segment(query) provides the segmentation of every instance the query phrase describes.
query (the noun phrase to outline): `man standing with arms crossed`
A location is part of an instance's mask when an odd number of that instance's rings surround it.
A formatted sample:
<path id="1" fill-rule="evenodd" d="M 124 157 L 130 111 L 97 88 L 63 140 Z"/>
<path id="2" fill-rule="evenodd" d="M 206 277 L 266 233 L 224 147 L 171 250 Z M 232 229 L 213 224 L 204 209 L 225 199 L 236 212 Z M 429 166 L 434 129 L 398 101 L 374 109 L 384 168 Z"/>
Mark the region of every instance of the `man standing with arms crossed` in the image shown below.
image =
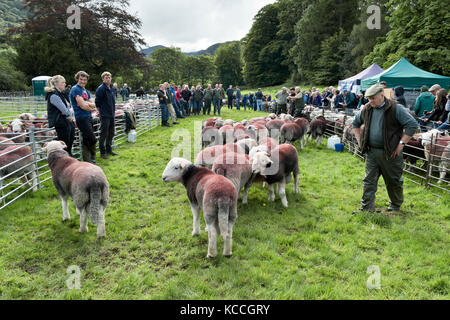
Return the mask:
<path id="1" fill-rule="evenodd" d="M 102 79 L 103 83 L 100 85 L 96 91 L 95 103 L 100 114 L 100 124 L 101 122 L 100 132 L 99 147 L 102 159 L 107 159 L 109 155 L 115 156 L 119 155 L 112 151 L 112 143 L 115 133 L 115 97 L 114 90 L 111 86 L 112 76 L 110 72 L 104 72 L 102 75 Z M 106 149 L 105 146 L 105 140 L 106 142 Z"/>
<path id="2" fill-rule="evenodd" d="M 366 173 L 363 182 L 362 208 L 352 213 L 354 214 L 364 211 L 375 212 L 375 196 L 380 175 L 382 175 L 385 182 L 390 200 L 388 211 L 399 211 L 403 202 L 403 156 L 402 151 L 404 147 L 418 128 L 418 124 L 405 108 L 398 104 L 393 100 L 389 99 L 384 96 L 384 87 L 378 83 L 366 90 L 366 97 L 370 100 L 355 117 L 353 124 L 353 130 L 363 154 L 367 154 L 366 159 Z M 364 123 L 364 130 L 360 129 Z"/>

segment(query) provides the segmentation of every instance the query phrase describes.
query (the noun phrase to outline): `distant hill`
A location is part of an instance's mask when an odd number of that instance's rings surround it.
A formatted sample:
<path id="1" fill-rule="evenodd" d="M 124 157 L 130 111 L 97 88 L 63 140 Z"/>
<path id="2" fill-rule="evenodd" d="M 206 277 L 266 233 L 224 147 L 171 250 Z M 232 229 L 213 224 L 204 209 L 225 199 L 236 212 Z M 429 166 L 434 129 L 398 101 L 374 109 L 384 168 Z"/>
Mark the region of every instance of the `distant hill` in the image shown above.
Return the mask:
<path id="1" fill-rule="evenodd" d="M 27 14 L 26 11 L 22 10 L 23 5 L 23 1 L 19 0 L 0 0 L 0 34 L 4 33 L 8 29 L 20 25 L 20 21 L 25 18 Z"/>
<path id="2" fill-rule="evenodd" d="M 228 44 L 232 42 L 233 41 L 229 41 L 227 42 L 221 43 L 217 43 L 207 48 L 207 49 L 194 52 L 183 53 L 189 56 L 211 55 L 215 55 L 216 50 L 223 44 Z M 151 54 L 156 50 L 160 48 L 166 48 L 165 46 L 159 45 L 155 46 L 141 50 L 141 53 L 145 54 L 148 58 L 151 58 Z"/>

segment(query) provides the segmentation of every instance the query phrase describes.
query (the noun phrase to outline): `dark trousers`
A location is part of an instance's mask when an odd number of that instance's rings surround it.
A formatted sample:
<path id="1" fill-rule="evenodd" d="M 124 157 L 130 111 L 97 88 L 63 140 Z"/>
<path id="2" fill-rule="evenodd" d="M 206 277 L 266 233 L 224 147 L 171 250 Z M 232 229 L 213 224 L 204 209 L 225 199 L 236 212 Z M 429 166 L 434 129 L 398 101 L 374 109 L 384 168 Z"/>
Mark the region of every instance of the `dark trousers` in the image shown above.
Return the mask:
<path id="1" fill-rule="evenodd" d="M 195 115 L 199 115 L 200 113 L 200 111 L 202 107 L 202 101 L 195 101 L 194 99 L 194 113 Z"/>
<path id="2" fill-rule="evenodd" d="M 82 135 L 83 144 L 82 145 L 82 153 L 83 161 L 91 162 L 95 160 L 96 148 L 96 144 L 97 140 L 94 131 L 93 125 L 93 121 L 91 117 L 76 119 L 76 124 Z"/>
<path id="3" fill-rule="evenodd" d="M 64 127 L 55 127 L 55 132 L 56 130 L 58 140 L 64 141 L 67 147 L 66 150 L 69 154 L 71 157 L 72 155 L 72 148 L 75 137 L 75 127 L 73 123 L 67 121 L 67 125 Z"/>
<path id="4" fill-rule="evenodd" d="M 228 108 L 231 109 L 233 108 L 233 97 L 231 96 L 232 97 L 228 97 Z"/>
<path id="5" fill-rule="evenodd" d="M 210 115 L 211 107 L 211 105 L 212 101 L 208 99 L 204 101 L 206 102 L 205 103 L 203 107 L 203 115 L 205 115 L 206 111 L 208 115 Z"/>
<path id="6" fill-rule="evenodd" d="M 114 118 L 101 117 L 100 122 L 101 122 L 100 133 L 99 146 L 100 152 L 101 154 L 112 153 L 112 143 L 115 133 L 115 125 Z M 105 148 L 105 144 L 106 142 L 106 146 Z"/>
<path id="7" fill-rule="evenodd" d="M 219 116 L 221 113 L 220 114 L 221 107 L 221 103 L 219 98 L 214 98 L 213 100 L 214 110 L 214 114 L 215 116 L 217 111 Z"/>
<path id="8" fill-rule="evenodd" d="M 169 119 L 169 115 L 168 106 L 165 104 L 160 104 L 161 112 L 161 118 L 162 124 L 167 123 L 168 119 Z"/>
<path id="9" fill-rule="evenodd" d="M 367 152 L 366 163 L 366 173 L 363 182 L 362 210 L 375 211 L 375 196 L 377 189 L 379 177 L 382 175 L 385 183 L 390 200 L 390 205 L 393 207 L 400 208 L 403 202 L 403 179 L 402 175 L 403 171 L 403 154 L 401 154 L 396 158 L 387 157 L 383 149 L 369 148 L 371 149 Z"/>
<path id="10" fill-rule="evenodd" d="M 277 115 L 280 115 L 282 113 L 287 113 L 287 104 L 278 104 L 277 113 Z"/>

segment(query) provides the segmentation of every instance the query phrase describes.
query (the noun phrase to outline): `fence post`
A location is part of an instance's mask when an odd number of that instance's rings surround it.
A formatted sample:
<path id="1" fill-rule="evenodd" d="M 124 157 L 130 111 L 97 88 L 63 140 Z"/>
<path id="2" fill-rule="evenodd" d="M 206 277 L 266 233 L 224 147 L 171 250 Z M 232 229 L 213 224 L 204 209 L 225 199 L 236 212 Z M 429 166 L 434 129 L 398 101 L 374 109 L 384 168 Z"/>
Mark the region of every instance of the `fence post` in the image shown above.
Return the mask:
<path id="1" fill-rule="evenodd" d="M 35 127 L 33 126 L 32 125 L 29 129 L 30 140 L 32 148 L 32 150 L 34 158 L 34 164 L 35 168 L 34 168 L 36 175 L 37 188 L 41 188 L 39 176 L 38 164 L 36 147 L 35 132 Z"/>
<path id="2" fill-rule="evenodd" d="M 432 165 L 434 158 L 433 154 L 434 154 L 435 143 L 432 143 L 435 141 L 433 141 L 434 136 L 432 136 L 430 140 L 430 148 L 429 157 L 427 165 L 427 172 L 425 184 L 425 187 L 429 187 L 429 185 L 432 173 Z M 436 141 L 437 139 L 437 134 L 436 136 Z"/>

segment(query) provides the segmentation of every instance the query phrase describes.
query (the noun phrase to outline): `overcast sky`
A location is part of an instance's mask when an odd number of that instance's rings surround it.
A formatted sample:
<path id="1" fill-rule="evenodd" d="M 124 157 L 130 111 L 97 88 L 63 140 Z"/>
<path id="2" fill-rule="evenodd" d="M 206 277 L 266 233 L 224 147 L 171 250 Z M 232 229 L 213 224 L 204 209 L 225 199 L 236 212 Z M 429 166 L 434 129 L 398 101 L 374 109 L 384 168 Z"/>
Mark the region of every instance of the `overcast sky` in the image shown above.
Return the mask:
<path id="1" fill-rule="evenodd" d="M 137 13 L 142 22 L 141 33 L 149 46 L 162 45 L 179 47 L 184 52 L 203 50 L 216 43 L 243 39 L 250 29 L 255 15 L 261 8 L 270 3 L 274 4 L 275 0 L 173 0 L 169 1 L 143 0 L 131 0 L 131 13 Z"/>

